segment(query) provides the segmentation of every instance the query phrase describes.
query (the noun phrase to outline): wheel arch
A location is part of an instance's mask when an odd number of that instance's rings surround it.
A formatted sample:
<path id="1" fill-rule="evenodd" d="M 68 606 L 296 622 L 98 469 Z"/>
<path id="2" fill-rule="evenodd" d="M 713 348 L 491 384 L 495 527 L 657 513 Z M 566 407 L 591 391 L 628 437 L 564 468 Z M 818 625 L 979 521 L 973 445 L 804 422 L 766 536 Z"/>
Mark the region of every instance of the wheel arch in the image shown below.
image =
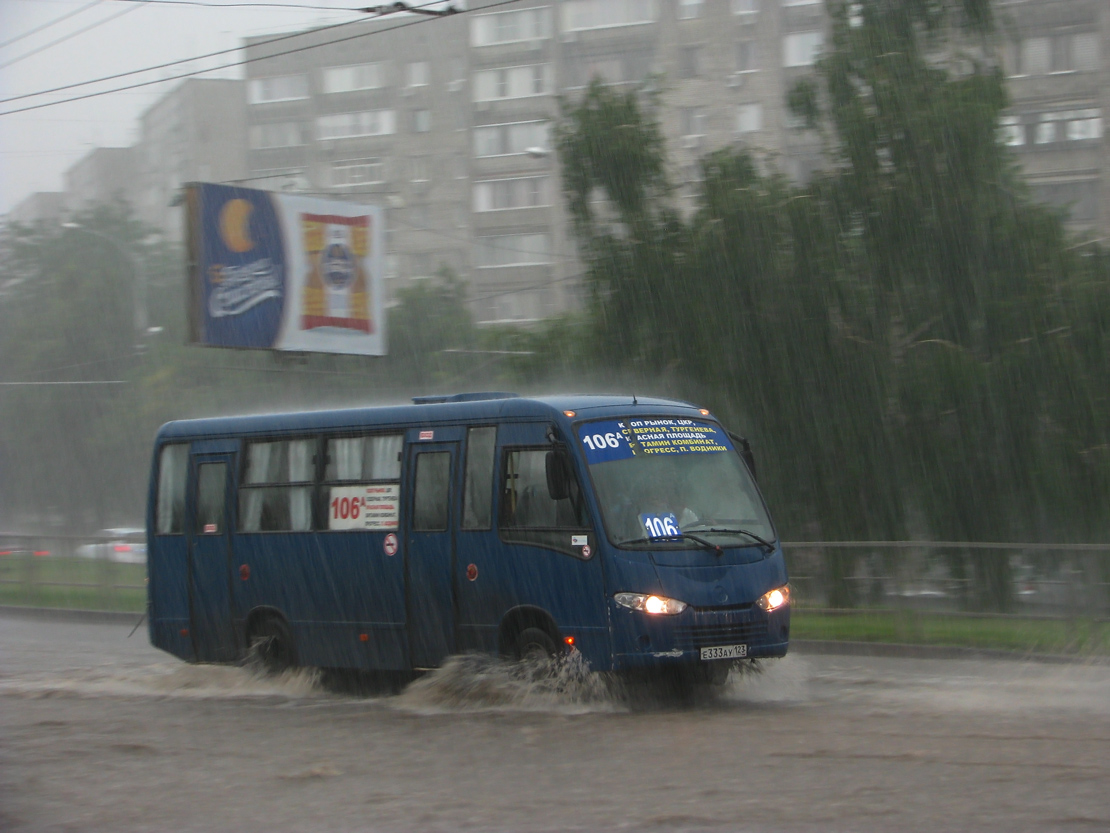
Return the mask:
<path id="1" fill-rule="evenodd" d="M 550 613 L 540 607 L 531 605 L 519 605 L 506 612 L 501 621 L 498 631 L 498 651 L 503 656 L 511 655 L 516 637 L 526 629 L 531 627 L 538 628 L 546 632 L 557 645 L 561 644 L 561 638 L 559 629 Z"/>
<path id="2" fill-rule="evenodd" d="M 244 620 L 243 628 L 244 642 L 258 624 L 266 619 L 274 618 L 279 620 L 292 630 L 288 619 L 282 611 L 275 607 L 267 605 L 259 605 L 250 610 Z"/>

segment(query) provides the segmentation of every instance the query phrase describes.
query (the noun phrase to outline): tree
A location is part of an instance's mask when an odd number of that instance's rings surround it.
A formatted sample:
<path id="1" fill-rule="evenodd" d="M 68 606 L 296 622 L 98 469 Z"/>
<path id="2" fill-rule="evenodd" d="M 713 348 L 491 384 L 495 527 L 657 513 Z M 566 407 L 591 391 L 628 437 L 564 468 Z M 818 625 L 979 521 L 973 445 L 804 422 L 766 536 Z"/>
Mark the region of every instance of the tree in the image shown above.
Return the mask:
<path id="1" fill-rule="evenodd" d="M 1105 252 L 1069 241 L 1057 216 L 1030 201 L 1011 156 L 994 136 L 1006 94 L 991 50 L 989 5 L 983 0 L 865 0 L 861 3 L 829 2 L 833 34 L 814 76 L 790 91 L 790 106 L 827 136 L 832 167 L 803 186 L 794 186 L 737 148 L 722 148 L 703 159 L 703 184 L 696 213 L 684 220 L 671 206 L 661 132 L 650 116 L 653 100 L 592 85 L 578 106 L 566 106 L 558 136 L 566 195 L 594 300 L 589 314 L 603 335 L 595 360 L 634 370 L 676 368 L 685 388 L 743 427 L 761 450 L 761 478 L 784 528 L 828 538 L 864 539 L 932 535 L 949 541 L 1107 536 L 1104 506 L 1110 487 L 1107 314 L 1110 280 Z M 1011 584 L 1005 559 L 962 558 L 957 566 L 972 569 L 979 602 L 1005 608 Z M 852 573 L 854 554 L 829 556 L 832 578 Z M 833 604 L 853 603 L 849 583 L 834 582 Z"/>

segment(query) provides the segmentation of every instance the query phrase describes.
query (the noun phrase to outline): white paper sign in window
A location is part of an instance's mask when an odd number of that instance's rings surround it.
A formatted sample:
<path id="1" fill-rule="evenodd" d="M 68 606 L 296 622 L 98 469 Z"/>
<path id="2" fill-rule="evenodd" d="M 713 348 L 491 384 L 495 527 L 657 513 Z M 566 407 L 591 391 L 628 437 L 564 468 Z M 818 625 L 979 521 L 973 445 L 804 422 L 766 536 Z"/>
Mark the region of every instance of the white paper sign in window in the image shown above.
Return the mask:
<path id="1" fill-rule="evenodd" d="M 400 497 L 400 485 L 396 483 L 330 487 L 328 510 L 328 530 L 356 530 L 385 531 L 398 529 Z"/>

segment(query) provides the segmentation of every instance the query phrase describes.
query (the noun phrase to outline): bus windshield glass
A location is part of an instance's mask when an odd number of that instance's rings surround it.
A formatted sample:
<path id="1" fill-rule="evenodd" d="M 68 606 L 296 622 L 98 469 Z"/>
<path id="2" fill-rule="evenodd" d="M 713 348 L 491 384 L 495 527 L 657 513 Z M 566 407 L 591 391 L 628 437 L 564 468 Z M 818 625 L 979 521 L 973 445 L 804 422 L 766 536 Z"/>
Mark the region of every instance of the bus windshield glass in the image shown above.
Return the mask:
<path id="1" fill-rule="evenodd" d="M 670 546 L 696 546 L 696 538 L 682 543 L 683 533 L 727 547 L 747 546 L 774 540 L 775 532 L 752 476 L 723 429 L 713 423 L 677 418 L 639 418 L 590 422 L 577 426 L 577 439 L 589 465 L 608 535 L 615 544 L 667 542 Z"/>

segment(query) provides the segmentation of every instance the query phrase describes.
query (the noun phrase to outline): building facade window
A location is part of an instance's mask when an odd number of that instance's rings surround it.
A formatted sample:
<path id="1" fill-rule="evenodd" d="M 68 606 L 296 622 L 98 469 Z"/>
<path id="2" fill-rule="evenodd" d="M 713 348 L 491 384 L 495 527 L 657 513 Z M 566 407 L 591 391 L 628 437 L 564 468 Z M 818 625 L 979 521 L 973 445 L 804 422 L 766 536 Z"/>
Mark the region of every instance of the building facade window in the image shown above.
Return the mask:
<path id="1" fill-rule="evenodd" d="M 702 48 L 699 46 L 686 46 L 680 48 L 679 55 L 679 77 L 685 79 L 698 78 L 702 73 Z"/>
<path id="2" fill-rule="evenodd" d="M 413 131 L 419 133 L 429 132 L 431 129 L 431 114 L 430 110 L 424 109 L 420 109 L 413 112 L 412 116 L 413 120 Z"/>
<path id="3" fill-rule="evenodd" d="M 814 65 L 823 47 L 824 34 L 820 31 L 807 31 L 787 34 L 783 39 L 783 67 L 800 67 Z"/>
<path id="4" fill-rule="evenodd" d="M 757 43 L 752 40 L 741 40 L 736 43 L 735 53 L 736 57 L 736 72 L 752 72 L 758 70 L 758 60 Z"/>
<path id="5" fill-rule="evenodd" d="M 1066 126 L 1065 131 L 1066 138 L 1071 141 L 1098 140 L 1102 138 L 1102 125 L 1101 110 L 1097 108 L 1064 113 Z"/>
<path id="6" fill-rule="evenodd" d="M 471 19 L 471 45 L 476 47 L 551 38 L 551 11 L 549 7 L 540 8 L 478 15 Z"/>
<path id="7" fill-rule="evenodd" d="M 763 129 L 763 112 L 761 103 L 746 103 L 738 106 L 736 117 L 736 133 L 743 134 L 757 132 Z"/>
<path id="8" fill-rule="evenodd" d="M 473 192 L 473 207 L 475 212 L 481 212 L 546 206 L 550 205 L 549 179 L 545 176 L 500 179 L 475 182 Z"/>
<path id="9" fill-rule="evenodd" d="M 733 14 L 739 16 L 749 16 L 758 14 L 761 0 L 731 0 L 731 9 Z"/>
<path id="10" fill-rule="evenodd" d="M 1002 116 L 999 121 L 999 127 L 997 132 L 998 140 L 1001 144 L 1012 147 L 1024 146 L 1025 142 L 1025 129 L 1019 116 Z"/>
<path id="11" fill-rule="evenodd" d="M 405 78 L 405 86 L 410 88 L 428 86 L 430 82 L 430 66 L 428 62 L 424 61 L 411 62 L 406 65 Z"/>
<path id="12" fill-rule="evenodd" d="M 1100 63 L 1100 49 L 1099 32 L 1083 32 L 1071 35 L 1071 68 L 1077 71 L 1094 71 L 1099 69 Z"/>
<path id="13" fill-rule="evenodd" d="M 1034 183 L 1031 190 L 1035 199 L 1066 211 L 1070 220 L 1074 222 L 1091 222 L 1097 218 L 1099 203 L 1098 195 L 1099 185 L 1097 180 L 1084 180 L 1079 181 L 1056 183 Z"/>
<path id="14" fill-rule="evenodd" d="M 562 4 L 562 16 L 563 30 L 567 32 L 653 23 L 657 20 L 656 0 L 568 0 Z"/>
<path id="15" fill-rule="evenodd" d="M 328 94 L 334 94 L 353 91 L 378 89 L 385 86 L 385 72 L 384 65 L 379 62 L 365 64 L 325 68 L 323 74 L 323 93 Z"/>
<path id="16" fill-rule="evenodd" d="M 541 233 L 513 234 L 482 236 L 477 238 L 475 244 L 475 267 L 480 268 L 495 268 L 502 267 L 546 264 L 550 262 L 549 235 Z"/>
<path id="17" fill-rule="evenodd" d="M 1101 109 L 1097 108 L 1079 110 L 1048 112 L 1039 114 L 1037 123 L 1034 128 L 1034 143 L 1040 145 L 1063 141 L 1096 141 L 1102 138 L 1102 126 Z"/>
<path id="18" fill-rule="evenodd" d="M 264 149 L 281 148 L 302 146 L 306 144 L 306 131 L 303 124 L 292 122 L 253 124 L 249 132 L 250 146 L 254 149 Z"/>
<path id="19" fill-rule="evenodd" d="M 682 135 L 687 137 L 694 136 L 703 136 L 707 134 L 708 115 L 702 108 L 690 107 L 680 108 L 679 114 L 680 118 L 680 130 Z"/>
<path id="20" fill-rule="evenodd" d="M 504 124 L 488 125 L 474 128 L 473 133 L 475 157 L 487 157 L 505 155 L 523 154 L 533 148 L 550 149 L 550 123 L 546 121 L 531 121 Z"/>
<path id="21" fill-rule="evenodd" d="M 1034 135 L 1034 142 L 1039 145 L 1052 143 L 1056 140 L 1057 130 L 1057 122 L 1050 117 L 1054 114 L 1046 114 L 1041 116 L 1041 121 L 1035 126 Z"/>
<path id="22" fill-rule="evenodd" d="M 570 82 L 570 86 L 586 87 L 596 79 L 603 84 L 611 84 L 620 83 L 627 80 L 622 62 L 619 58 L 587 60 L 572 63 L 567 69 Z"/>
<path id="23" fill-rule="evenodd" d="M 288 75 L 253 79 L 249 82 L 248 91 L 250 104 L 260 104 L 305 99 L 309 97 L 309 87 L 307 75 Z"/>
<path id="24" fill-rule="evenodd" d="M 678 0 L 677 9 L 677 16 L 679 20 L 693 19 L 703 16 L 704 0 Z"/>
<path id="25" fill-rule="evenodd" d="M 553 72 L 551 64 L 538 64 L 492 69 L 474 73 L 473 98 L 475 102 L 528 97 L 549 94 L 553 91 Z"/>
<path id="26" fill-rule="evenodd" d="M 1051 56 L 1051 40 L 1047 37 L 1034 37 L 1024 39 L 1021 44 L 1019 74 L 1024 75 L 1036 75 L 1049 73 L 1052 65 Z"/>
<path id="27" fill-rule="evenodd" d="M 320 140 L 331 140 L 356 137 L 390 135 L 396 132 L 396 119 L 394 110 L 375 110 L 361 112 L 333 114 L 317 118 L 317 135 Z"/>
<path id="28" fill-rule="evenodd" d="M 380 158 L 361 159 L 338 161 L 331 164 L 331 186 L 336 187 L 344 187 L 373 184 L 379 184 L 384 182 L 384 164 Z"/>

